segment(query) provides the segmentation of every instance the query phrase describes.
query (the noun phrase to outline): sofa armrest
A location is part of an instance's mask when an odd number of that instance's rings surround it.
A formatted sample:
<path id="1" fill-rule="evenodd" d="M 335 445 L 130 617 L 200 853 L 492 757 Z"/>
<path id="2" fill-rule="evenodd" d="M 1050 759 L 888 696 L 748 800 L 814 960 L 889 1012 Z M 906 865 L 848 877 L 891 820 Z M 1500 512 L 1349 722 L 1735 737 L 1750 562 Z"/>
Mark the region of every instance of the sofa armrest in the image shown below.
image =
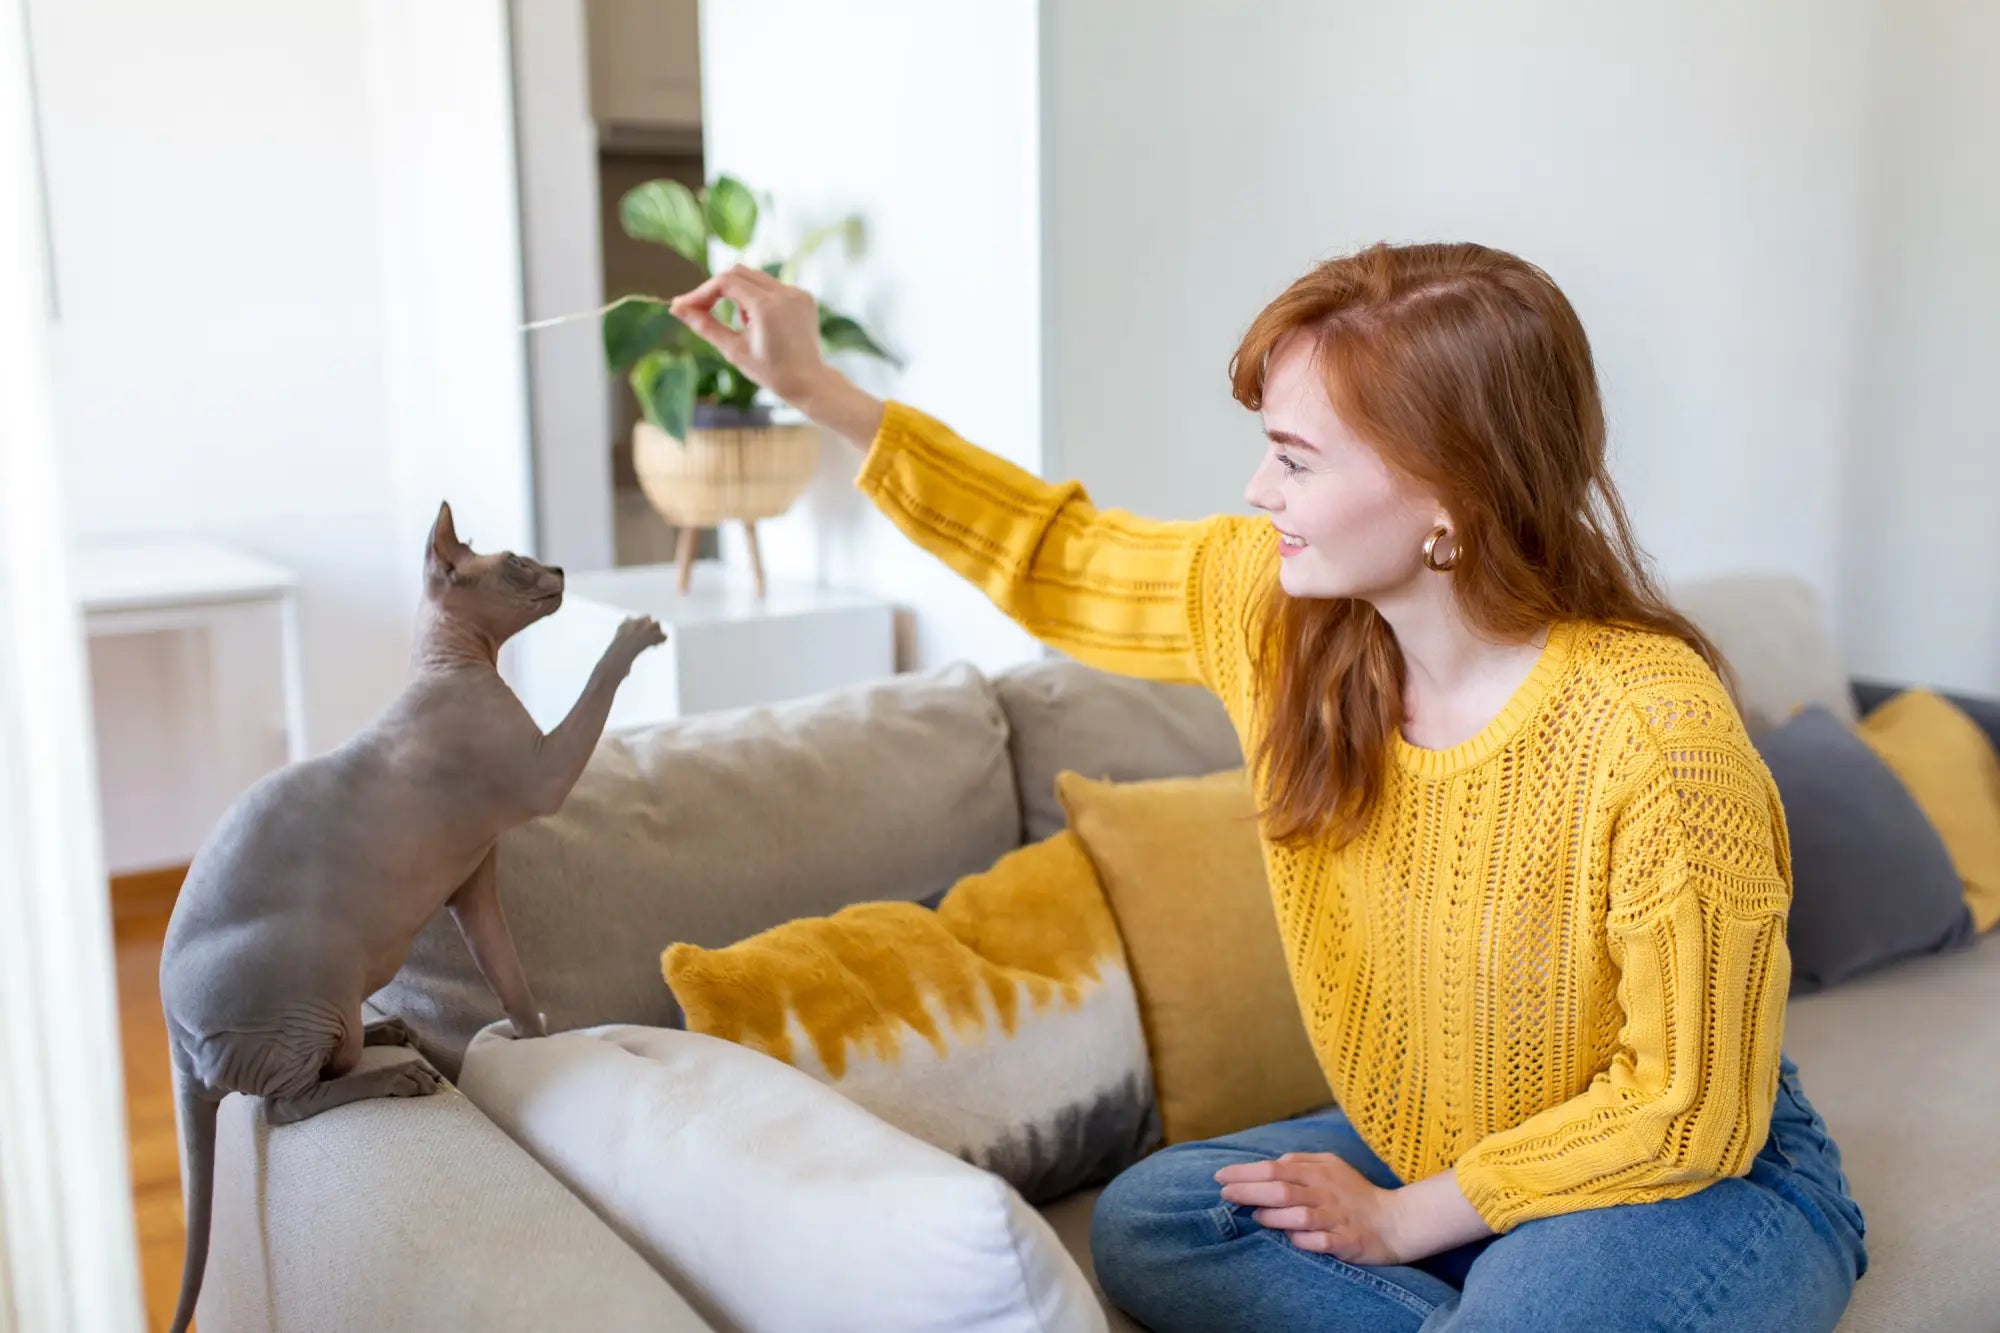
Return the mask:
<path id="1" fill-rule="evenodd" d="M 196 1321 L 201 1333 L 276 1330 L 541 1330 L 563 1328 L 645 1328 L 680 1333 L 707 1333 L 710 1327 L 649 1264 L 458 1091 L 447 1085 L 428 1098 L 356 1102 L 289 1126 L 267 1126 L 257 1100 L 231 1095 L 219 1110 L 212 1246 Z M 364 1065 L 417 1057 L 399 1048 L 367 1048 Z"/>
<path id="2" fill-rule="evenodd" d="M 1965 712 L 1979 724 L 1996 746 L 2000 749 L 2000 699 L 1937 691 L 1941 696 Z M 1864 716 L 1896 694 L 1911 687 L 1905 684 L 1855 677 L 1851 683 L 1859 714 Z"/>

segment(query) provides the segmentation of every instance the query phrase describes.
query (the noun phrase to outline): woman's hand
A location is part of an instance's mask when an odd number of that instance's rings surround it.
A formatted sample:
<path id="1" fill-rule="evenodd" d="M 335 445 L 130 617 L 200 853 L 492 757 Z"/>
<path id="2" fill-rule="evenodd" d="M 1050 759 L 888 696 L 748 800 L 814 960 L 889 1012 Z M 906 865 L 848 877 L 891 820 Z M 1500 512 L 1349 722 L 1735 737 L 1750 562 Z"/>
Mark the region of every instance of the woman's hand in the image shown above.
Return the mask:
<path id="1" fill-rule="evenodd" d="M 1288 1232 L 1290 1242 L 1297 1248 L 1327 1254 L 1357 1265 L 1378 1266 L 1411 1262 L 1421 1256 L 1404 1254 L 1398 1237 L 1399 1191 L 1375 1186 L 1338 1155 L 1327 1153 L 1288 1153 L 1276 1159 L 1232 1165 L 1215 1173 L 1224 1201 L 1256 1208 L 1255 1220 L 1263 1226 Z"/>
<path id="2" fill-rule="evenodd" d="M 884 404 L 859 389 L 825 362 L 821 350 L 817 304 L 810 294 L 754 268 L 738 264 L 669 302 L 670 313 L 712 344 L 737 369 L 813 419 L 865 449 L 879 429 Z M 734 302 L 741 316 L 741 328 L 730 328 L 714 316 L 714 306 L 724 298 Z"/>
<path id="3" fill-rule="evenodd" d="M 821 354 L 816 301 L 810 294 L 757 270 L 740 264 L 714 276 L 669 303 L 670 312 L 714 345 L 736 368 L 790 403 L 806 395 L 811 384 L 829 370 Z M 733 301 L 741 314 L 741 329 L 732 329 L 714 316 L 714 306 L 724 298 Z"/>

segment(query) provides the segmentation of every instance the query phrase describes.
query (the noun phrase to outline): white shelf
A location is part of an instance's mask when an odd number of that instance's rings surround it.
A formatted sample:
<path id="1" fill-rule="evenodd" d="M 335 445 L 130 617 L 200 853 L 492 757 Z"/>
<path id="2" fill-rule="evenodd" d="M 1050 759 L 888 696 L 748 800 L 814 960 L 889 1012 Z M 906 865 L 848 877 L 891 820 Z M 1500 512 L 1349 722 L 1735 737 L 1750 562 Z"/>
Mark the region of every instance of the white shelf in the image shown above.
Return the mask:
<path id="1" fill-rule="evenodd" d="M 881 606 L 881 600 L 860 592 L 820 587 L 800 581 L 769 579 L 765 598 L 757 598 L 749 570 L 711 560 L 695 562 L 687 594 L 677 592 L 675 567 L 665 564 L 630 567 L 573 575 L 566 580 L 566 599 L 579 598 L 642 609 L 668 627 L 742 621 L 768 620 Z"/>
<path id="2" fill-rule="evenodd" d="M 679 593 L 673 565 L 650 565 L 571 575 L 560 610 L 517 636 L 503 662 L 509 679 L 539 727 L 550 730 L 566 715 L 620 622 L 632 615 L 651 614 L 668 633 L 666 643 L 641 655 L 616 697 L 606 730 L 642 727 L 692 715 L 804 697 L 891 675 L 894 670 L 893 608 L 871 594 L 773 578 L 763 599 L 756 597 L 748 570 L 714 561 L 696 562 L 687 594 Z"/>
<path id="3" fill-rule="evenodd" d="M 71 570 L 73 592 L 80 609 L 88 614 L 142 610 L 160 610 L 273 599 L 296 590 L 299 578 L 290 570 L 216 543 L 196 540 L 82 543 L 72 551 Z"/>
<path id="4" fill-rule="evenodd" d="M 220 544 L 198 540 L 79 542 L 71 551 L 71 593 L 84 629 L 92 641 L 146 634 L 171 634 L 193 668 L 188 677 L 206 697 L 207 721 L 192 774 L 185 775 L 187 807 L 201 823 L 220 813 L 241 788 L 267 772 L 275 760 L 263 722 L 245 715 L 242 699 L 250 679 L 266 670 L 267 658 L 255 649 L 258 638 L 274 637 L 283 710 L 284 760 L 295 763 L 309 755 L 299 605 L 301 579 L 289 569 Z M 197 848 L 185 845 L 164 853 L 163 860 L 189 860 Z M 100 735 L 112 719 L 98 719 Z"/>

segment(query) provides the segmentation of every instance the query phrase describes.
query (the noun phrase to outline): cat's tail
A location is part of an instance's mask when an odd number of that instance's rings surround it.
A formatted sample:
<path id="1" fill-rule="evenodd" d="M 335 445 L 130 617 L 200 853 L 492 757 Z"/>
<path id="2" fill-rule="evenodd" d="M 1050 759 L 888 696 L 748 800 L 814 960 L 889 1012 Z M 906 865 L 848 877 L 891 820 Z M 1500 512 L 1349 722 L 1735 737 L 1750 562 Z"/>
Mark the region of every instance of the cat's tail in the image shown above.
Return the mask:
<path id="1" fill-rule="evenodd" d="M 183 1174 L 186 1197 L 186 1247 L 181 1292 L 171 1327 L 172 1333 L 186 1333 L 194 1315 L 208 1255 L 213 1197 L 215 1145 L 219 1099 L 208 1092 L 177 1060 L 174 1077 L 183 1149 Z"/>

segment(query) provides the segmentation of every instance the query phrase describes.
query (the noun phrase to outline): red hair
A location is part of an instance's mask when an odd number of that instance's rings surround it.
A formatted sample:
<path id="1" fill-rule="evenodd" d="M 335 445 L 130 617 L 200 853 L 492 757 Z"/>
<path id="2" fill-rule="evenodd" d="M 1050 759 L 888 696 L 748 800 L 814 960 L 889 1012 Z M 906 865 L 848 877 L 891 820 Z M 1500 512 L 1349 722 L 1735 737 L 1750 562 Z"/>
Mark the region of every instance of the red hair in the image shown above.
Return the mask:
<path id="1" fill-rule="evenodd" d="M 1388 464 L 1438 498 L 1451 516 L 1456 565 L 1448 574 L 1459 606 L 1474 627 L 1498 641 L 1522 642 L 1547 623 L 1580 619 L 1670 634 L 1695 648 L 1734 692 L 1728 667 L 1710 640 L 1667 603 L 1636 543 L 1607 467 L 1604 415 L 1588 341 L 1574 309 L 1546 273 L 1510 254 L 1474 244 L 1379 245 L 1317 265 L 1264 308 L 1230 362 L 1234 397 L 1253 412 L 1261 407 L 1266 367 L 1279 342 L 1295 332 L 1311 336 L 1329 400 L 1344 423 L 1379 451 Z M 1404 664 L 1390 627 L 1364 600 L 1293 598 L 1273 582 L 1263 606 L 1258 671 L 1266 696 L 1256 755 L 1266 832 L 1282 844 L 1329 836 L 1342 843 L 1357 834 L 1381 793 L 1389 746 L 1401 723 Z"/>

